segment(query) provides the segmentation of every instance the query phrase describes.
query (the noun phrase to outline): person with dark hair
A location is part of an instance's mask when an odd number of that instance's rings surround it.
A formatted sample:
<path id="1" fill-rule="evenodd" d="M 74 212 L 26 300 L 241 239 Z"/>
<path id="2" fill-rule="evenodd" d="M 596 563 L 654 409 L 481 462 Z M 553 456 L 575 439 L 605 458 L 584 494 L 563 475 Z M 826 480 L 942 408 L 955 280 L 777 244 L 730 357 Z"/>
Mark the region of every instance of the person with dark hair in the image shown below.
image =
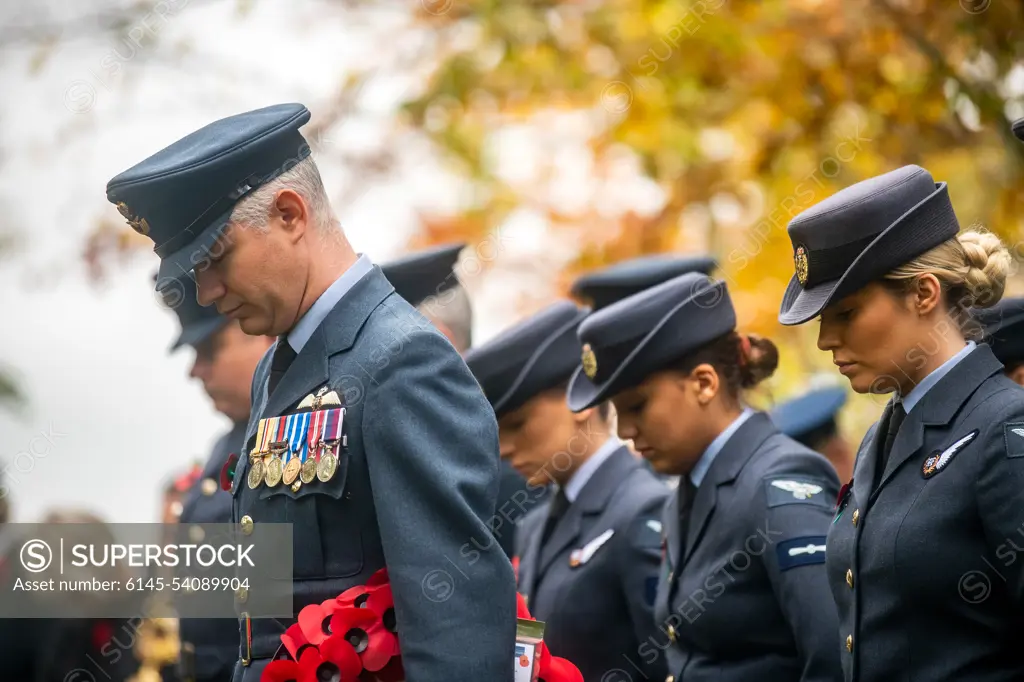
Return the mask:
<path id="1" fill-rule="evenodd" d="M 747 407 L 742 394 L 773 374 L 779 355 L 771 340 L 736 332 L 736 315 L 725 284 L 698 273 L 689 273 L 622 300 L 590 316 L 577 330 L 583 364 L 573 375 L 567 396 L 571 410 L 583 411 L 610 398 L 617 412 L 619 436 L 632 439 L 639 452 L 659 472 L 681 476 L 677 491 L 665 507 L 663 519 L 664 554 L 654 615 L 665 636 L 646 641 L 638 653 L 644 661 L 666 656 L 670 680 L 702 681 L 791 680 L 836 680 L 840 671 L 835 637 L 836 615 L 828 590 L 824 568 L 824 544 L 839 480 L 825 458 L 780 433 L 766 414 Z"/>
<path id="2" fill-rule="evenodd" d="M 973 230 L 962 232 L 945 183 L 937 183 L 926 169 L 912 164 L 852 185 L 797 215 L 787 227 L 794 251 L 795 273 L 782 300 L 779 321 L 794 326 L 819 318 L 818 347 L 829 354 L 854 391 L 863 394 L 893 394 L 860 445 L 852 481 L 842 491 L 827 538 L 827 564 L 830 586 L 839 611 L 844 680 L 863 682 L 968 679 L 974 682 L 999 682 L 1024 679 L 1024 664 L 1016 644 L 1024 601 L 1024 564 L 1006 544 L 1019 536 L 1024 486 L 1024 390 L 1003 375 L 1003 366 L 988 345 L 967 339 L 975 332 L 971 309 L 990 307 L 1000 300 L 1012 258 L 995 234 Z"/>
<path id="3" fill-rule="evenodd" d="M 531 494 L 550 484 L 558 488 L 552 499 L 531 511 L 522 521 L 517 536 L 518 586 L 534 617 L 547 623 L 543 637 L 553 655 L 572 660 L 587 680 L 601 680 L 624 663 L 624 657 L 636 658 L 638 648 L 657 632 L 652 614 L 660 555 L 660 513 L 669 492 L 612 433 L 607 402 L 573 413 L 566 407 L 565 387 L 578 362 L 576 328 L 589 312 L 568 301 L 558 301 L 467 354 L 466 361 L 498 416 L 500 453 L 529 482 Z M 645 679 L 665 679 L 666 669 L 664 659 L 638 662 Z"/>
<path id="4" fill-rule="evenodd" d="M 1017 384 L 1024 386 L 1024 297 L 1004 299 L 990 308 L 975 311 L 976 318 L 982 327 L 983 334 L 994 355 L 1004 366 L 1003 373 Z"/>
<path id="5" fill-rule="evenodd" d="M 809 391 L 773 408 L 770 413 L 772 420 L 783 433 L 811 449 L 824 455 L 835 468 L 840 481 L 848 481 L 852 477 L 854 452 L 840 431 L 836 417 L 847 401 L 847 390 L 837 386 L 830 386 Z"/>

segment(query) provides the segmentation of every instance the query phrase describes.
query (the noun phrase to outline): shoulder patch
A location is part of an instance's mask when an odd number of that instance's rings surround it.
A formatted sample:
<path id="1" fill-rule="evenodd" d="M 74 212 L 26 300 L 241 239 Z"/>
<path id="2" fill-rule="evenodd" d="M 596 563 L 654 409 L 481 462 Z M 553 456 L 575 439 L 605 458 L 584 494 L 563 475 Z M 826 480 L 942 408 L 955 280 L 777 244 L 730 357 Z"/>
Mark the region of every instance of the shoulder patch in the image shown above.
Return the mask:
<path id="1" fill-rule="evenodd" d="M 834 503 L 825 496 L 825 487 L 822 482 L 807 478 L 789 477 L 770 479 L 765 482 L 768 508 L 789 504 L 809 504 L 832 508 Z"/>
<path id="2" fill-rule="evenodd" d="M 779 567 L 782 572 L 799 566 L 825 563 L 826 555 L 826 536 L 802 536 L 783 541 L 776 545 L 776 550 Z"/>
<path id="3" fill-rule="evenodd" d="M 1024 422 L 1013 422 L 1004 425 L 1004 438 L 1007 458 L 1017 458 L 1024 457 Z"/>
<path id="4" fill-rule="evenodd" d="M 944 450 L 935 452 L 926 459 L 922 466 L 922 474 L 925 479 L 929 478 L 935 475 L 947 466 L 954 456 L 978 436 L 980 430 L 976 429 L 975 430 L 960 438 L 955 442 Z M 1024 441 L 1024 436 L 1019 439 Z"/>

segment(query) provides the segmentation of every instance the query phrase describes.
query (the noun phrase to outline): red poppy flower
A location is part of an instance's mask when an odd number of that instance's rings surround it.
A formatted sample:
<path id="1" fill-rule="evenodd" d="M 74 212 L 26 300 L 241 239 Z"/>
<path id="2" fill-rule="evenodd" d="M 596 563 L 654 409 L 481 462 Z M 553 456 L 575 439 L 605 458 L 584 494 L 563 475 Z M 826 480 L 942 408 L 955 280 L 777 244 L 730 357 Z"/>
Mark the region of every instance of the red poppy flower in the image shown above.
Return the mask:
<path id="1" fill-rule="evenodd" d="M 273 660 L 263 670 L 260 678 L 260 682 L 298 682 L 299 678 L 299 666 L 295 661 L 289 660 Z"/>
<path id="2" fill-rule="evenodd" d="M 401 657 L 397 655 L 390 660 L 386 666 L 379 671 L 372 673 L 372 677 L 368 678 L 378 682 L 404 682 L 406 679 Z"/>
<path id="3" fill-rule="evenodd" d="M 392 633 L 397 633 L 397 624 L 395 615 L 393 594 L 390 585 L 384 585 L 369 594 L 364 607 L 369 609 L 375 613 L 380 618 L 385 629 Z"/>
<path id="4" fill-rule="evenodd" d="M 350 588 L 337 597 L 336 601 L 340 607 L 347 608 L 353 607 L 358 608 L 364 607 L 369 594 L 381 588 L 378 586 L 369 586 L 362 585 Z"/>
<path id="5" fill-rule="evenodd" d="M 334 639 L 331 643 L 325 642 L 320 650 L 311 647 L 304 651 L 298 663 L 299 678 L 296 682 L 355 682 L 362 671 L 362 667 L 357 656 L 350 646 L 342 640 Z"/>
<path id="6" fill-rule="evenodd" d="M 305 649 L 313 645 L 308 641 L 303 633 L 299 624 L 292 624 L 281 636 L 281 640 L 285 648 L 293 661 L 298 661 Z"/>
<path id="7" fill-rule="evenodd" d="M 368 587 L 373 587 L 389 584 L 389 578 L 387 569 L 386 567 L 378 570 L 367 580 L 366 585 Z"/>
<path id="8" fill-rule="evenodd" d="M 220 486 L 222 490 L 230 492 L 239 457 L 237 453 L 232 453 L 222 468 L 220 474 Z"/>
<path id="9" fill-rule="evenodd" d="M 516 592 L 517 606 L 517 618 L 530 620 L 534 620 L 528 609 L 526 601 L 522 594 Z"/>
<path id="10" fill-rule="evenodd" d="M 552 657 L 549 650 L 543 640 L 539 645 L 539 650 L 538 671 L 545 671 L 549 668 Z"/>
<path id="11" fill-rule="evenodd" d="M 520 563 L 520 559 L 517 555 L 511 558 L 511 564 L 513 568 L 516 581 L 518 582 L 518 578 Z"/>
<path id="12" fill-rule="evenodd" d="M 339 608 L 332 618 L 330 624 L 331 638 L 341 638 L 348 642 L 359 655 L 364 668 L 371 671 L 380 671 L 398 652 L 397 639 L 394 634 L 385 629 L 379 615 L 369 608 Z"/>
<path id="13" fill-rule="evenodd" d="M 552 656 L 546 669 L 540 669 L 539 682 L 584 682 L 584 679 L 577 667 L 567 660 L 562 658 Z"/>
<path id="14" fill-rule="evenodd" d="M 321 604 L 309 604 L 300 611 L 298 617 L 298 624 L 302 634 L 308 643 L 318 646 L 332 633 L 328 626 L 336 608 L 330 606 L 326 608 Z"/>

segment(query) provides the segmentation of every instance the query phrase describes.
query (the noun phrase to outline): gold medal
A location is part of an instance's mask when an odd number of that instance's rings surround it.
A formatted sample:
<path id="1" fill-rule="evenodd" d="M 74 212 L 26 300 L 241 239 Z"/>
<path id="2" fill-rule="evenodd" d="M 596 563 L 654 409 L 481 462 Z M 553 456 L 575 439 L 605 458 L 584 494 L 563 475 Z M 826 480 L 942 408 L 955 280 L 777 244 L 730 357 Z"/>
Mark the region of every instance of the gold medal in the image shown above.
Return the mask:
<path id="1" fill-rule="evenodd" d="M 302 483 L 309 484 L 316 478 L 317 472 L 317 461 L 312 454 L 307 456 L 306 461 L 302 463 L 300 471 L 300 479 Z"/>
<path id="2" fill-rule="evenodd" d="M 251 462 L 247 480 L 249 488 L 253 489 L 257 488 L 264 477 L 264 467 L 262 459 L 257 458 Z"/>
<path id="3" fill-rule="evenodd" d="M 269 461 L 266 466 L 265 481 L 268 487 L 274 487 L 280 483 L 283 474 L 280 456 L 275 451 L 271 456 Z"/>
<path id="4" fill-rule="evenodd" d="M 323 445 L 320 460 L 317 469 L 317 478 L 322 482 L 327 482 L 332 478 L 336 471 L 337 467 L 337 458 L 335 451 L 337 447 L 337 443 L 330 445 Z"/>
<path id="5" fill-rule="evenodd" d="M 302 465 L 298 455 L 297 455 L 288 460 L 284 467 L 282 479 L 285 485 L 292 485 L 299 476 Z"/>

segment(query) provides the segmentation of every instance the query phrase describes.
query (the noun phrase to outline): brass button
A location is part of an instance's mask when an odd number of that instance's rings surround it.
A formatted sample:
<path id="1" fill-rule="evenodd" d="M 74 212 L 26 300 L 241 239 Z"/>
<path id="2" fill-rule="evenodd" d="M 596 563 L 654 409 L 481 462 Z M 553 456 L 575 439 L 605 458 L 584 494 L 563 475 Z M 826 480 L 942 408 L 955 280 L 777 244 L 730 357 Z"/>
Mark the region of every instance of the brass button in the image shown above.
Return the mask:
<path id="1" fill-rule="evenodd" d="M 244 603 L 247 601 L 248 596 L 248 592 L 247 588 L 243 587 L 239 587 L 236 591 L 236 596 L 239 602 Z"/>
<path id="2" fill-rule="evenodd" d="M 848 569 L 846 573 L 846 581 L 851 590 L 854 586 L 854 582 L 852 570 Z"/>
<path id="3" fill-rule="evenodd" d="M 859 518 L 859 509 L 855 510 L 854 511 L 852 517 L 852 522 L 854 526 L 856 526 L 858 522 Z"/>
<path id="4" fill-rule="evenodd" d="M 201 543 L 205 537 L 205 533 L 202 527 L 198 525 L 192 525 L 189 529 L 189 536 L 193 543 Z"/>
<path id="5" fill-rule="evenodd" d="M 201 488 L 203 495 L 208 496 L 212 496 L 217 491 L 218 485 L 216 481 L 212 478 L 204 478 L 201 484 Z"/>
<path id="6" fill-rule="evenodd" d="M 846 647 L 849 652 L 852 652 L 853 646 L 853 640 L 852 635 L 848 635 L 846 639 Z"/>
<path id="7" fill-rule="evenodd" d="M 676 642 L 677 634 L 673 626 L 670 624 L 667 629 L 667 633 L 669 638 L 672 642 Z"/>
<path id="8" fill-rule="evenodd" d="M 674 676 L 672 675 L 668 675 L 666 678 L 665 682 L 674 682 L 675 680 Z"/>
<path id="9" fill-rule="evenodd" d="M 243 534 L 248 535 L 252 533 L 254 524 L 253 520 L 249 515 L 244 515 L 241 519 L 240 524 Z"/>

